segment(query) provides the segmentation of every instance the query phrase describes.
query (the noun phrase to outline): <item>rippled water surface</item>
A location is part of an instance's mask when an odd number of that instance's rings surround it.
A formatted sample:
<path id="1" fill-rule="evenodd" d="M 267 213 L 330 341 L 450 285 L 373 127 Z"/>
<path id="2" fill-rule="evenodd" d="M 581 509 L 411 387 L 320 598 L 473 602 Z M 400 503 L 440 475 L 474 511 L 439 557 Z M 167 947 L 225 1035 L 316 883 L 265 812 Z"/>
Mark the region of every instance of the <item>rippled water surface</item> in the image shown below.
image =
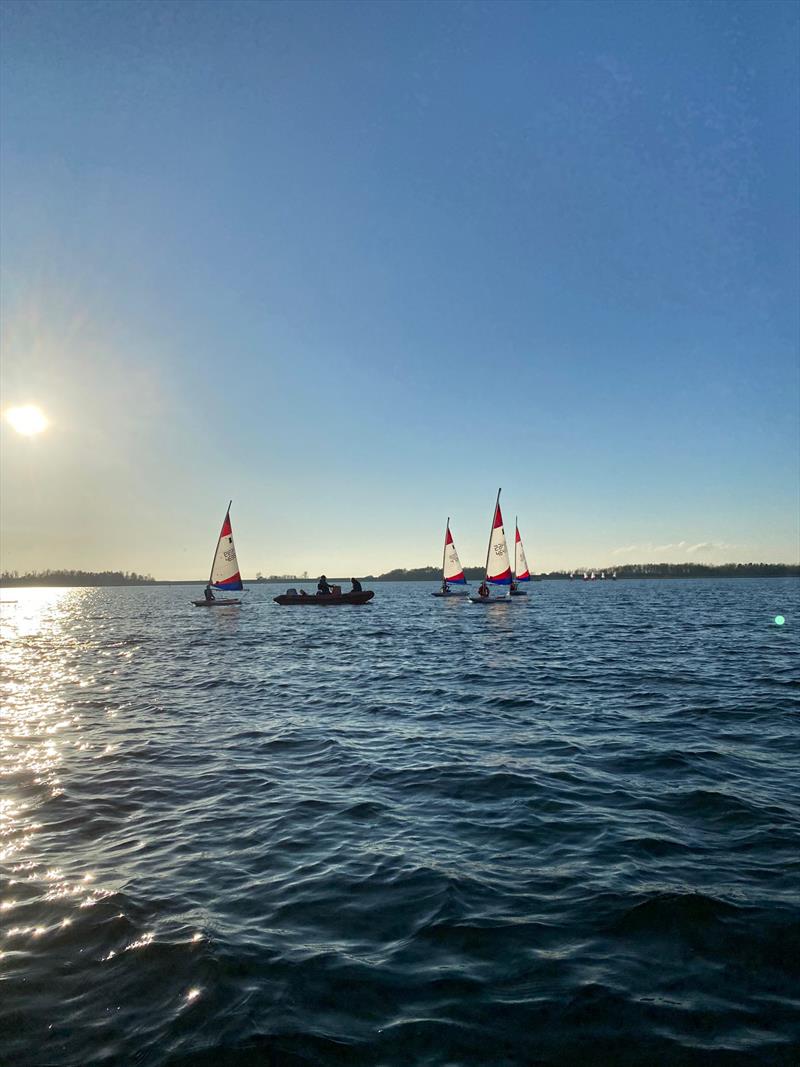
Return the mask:
<path id="1" fill-rule="evenodd" d="M 325 610 L 278 608 L 273 587 L 255 586 L 241 610 L 195 610 L 188 587 L 97 590 L 4 590 L 2 607 L 3 713 L 0 735 L 0 1061 L 9 1064 L 508 1064 L 795 1064 L 800 1046 L 800 749 L 797 584 L 789 580 L 535 583 L 527 600 L 491 607 L 435 600 L 423 584 L 378 585 L 371 606 Z"/>

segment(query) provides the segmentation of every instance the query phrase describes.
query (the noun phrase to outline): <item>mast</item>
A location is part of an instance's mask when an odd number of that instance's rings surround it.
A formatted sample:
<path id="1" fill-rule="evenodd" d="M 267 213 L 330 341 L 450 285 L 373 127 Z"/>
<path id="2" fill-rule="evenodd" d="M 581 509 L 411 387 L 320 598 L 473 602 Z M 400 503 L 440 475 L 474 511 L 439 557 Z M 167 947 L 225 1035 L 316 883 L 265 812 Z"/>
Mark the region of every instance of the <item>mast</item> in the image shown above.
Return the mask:
<path id="1" fill-rule="evenodd" d="M 514 563 L 514 567 L 512 576 L 512 580 L 516 579 L 517 574 L 518 570 L 517 563 L 517 555 L 518 533 L 518 516 L 515 516 L 515 542 Z"/>
<path id="2" fill-rule="evenodd" d="M 502 489 L 498 489 L 495 508 L 493 514 L 490 530 L 489 542 L 487 548 L 487 553 L 486 562 L 484 583 L 488 583 L 488 565 L 490 556 L 493 532 L 494 528 L 494 522 L 497 512 L 497 508 L 499 505 L 499 497 Z"/>
<path id="3" fill-rule="evenodd" d="M 442 581 L 444 585 L 445 579 L 445 566 L 446 558 L 447 538 L 447 534 L 449 530 L 449 518 L 448 516 L 446 527 L 446 533 L 444 541 L 443 551 L 442 574 Z"/>
<path id="4" fill-rule="evenodd" d="M 212 584 L 214 562 L 215 562 L 221 536 L 221 533 L 218 537 L 217 545 L 215 547 L 214 554 L 212 558 L 212 565 L 209 578 L 209 585 Z M 230 500 L 221 529 L 224 528 L 225 520 L 229 518 L 229 512 L 232 505 L 232 500 Z"/>

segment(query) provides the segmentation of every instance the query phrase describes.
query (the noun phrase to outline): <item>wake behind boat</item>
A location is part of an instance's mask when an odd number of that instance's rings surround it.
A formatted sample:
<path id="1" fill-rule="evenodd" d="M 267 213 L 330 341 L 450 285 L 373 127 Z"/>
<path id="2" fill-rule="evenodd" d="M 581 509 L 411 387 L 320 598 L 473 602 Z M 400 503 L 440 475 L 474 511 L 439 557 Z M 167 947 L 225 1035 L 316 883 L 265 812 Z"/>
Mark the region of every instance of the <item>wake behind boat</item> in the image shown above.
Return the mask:
<path id="1" fill-rule="evenodd" d="M 501 490 L 499 488 L 497 497 L 487 554 L 485 577 L 478 590 L 478 595 L 469 598 L 472 603 L 481 604 L 511 603 L 510 594 L 491 597 L 489 584 L 509 587 L 512 579 L 510 563 L 499 500 Z"/>
<path id="2" fill-rule="evenodd" d="M 230 518 L 230 509 L 232 502 L 230 500 L 220 533 L 213 560 L 209 580 L 203 600 L 193 600 L 193 605 L 199 607 L 227 607 L 241 605 L 241 600 L 237 598 L 215 598 L 211 588 L 231 592 L 243 590 L 236 552 L 233 540 Z"/>
<path id="3" fill-rule="evenodd" d="M 442 569 L 442 582 L 440 590 L 433 592 L 432 595 L 436 597 L 462 597 L 467 595 L 466 579 L 449 527 L 449 517 L 447 518 Z M 450 588 L 454 585 L 458 588 Z"/>

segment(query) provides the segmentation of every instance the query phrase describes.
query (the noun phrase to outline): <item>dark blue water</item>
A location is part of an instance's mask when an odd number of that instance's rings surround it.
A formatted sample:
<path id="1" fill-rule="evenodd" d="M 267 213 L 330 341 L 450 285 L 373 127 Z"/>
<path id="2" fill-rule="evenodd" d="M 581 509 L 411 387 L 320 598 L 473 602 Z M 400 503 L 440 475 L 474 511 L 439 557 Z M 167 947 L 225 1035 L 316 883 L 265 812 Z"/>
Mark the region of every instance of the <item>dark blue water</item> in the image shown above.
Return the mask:
<path id="1" fill-rule="evenodd" d="M 379 585 L 372 606 L 337 610 L 280 609 L 269 600 L 278 589 L 255 587 L 241 611 L 197 611 L 186 588 L 3 592 L 20 603 L 1 606 L 4 710 L 0 740 L 0 1062 L 13 1065 L 124 1063 L 147 1065 L 276 1064 L 795 1064 L 800 1046 L 800 689 L 797 583 L 779 580 L 535 583 L 528 601 L 488 608 L 432 599 L 424 585 Z"/>

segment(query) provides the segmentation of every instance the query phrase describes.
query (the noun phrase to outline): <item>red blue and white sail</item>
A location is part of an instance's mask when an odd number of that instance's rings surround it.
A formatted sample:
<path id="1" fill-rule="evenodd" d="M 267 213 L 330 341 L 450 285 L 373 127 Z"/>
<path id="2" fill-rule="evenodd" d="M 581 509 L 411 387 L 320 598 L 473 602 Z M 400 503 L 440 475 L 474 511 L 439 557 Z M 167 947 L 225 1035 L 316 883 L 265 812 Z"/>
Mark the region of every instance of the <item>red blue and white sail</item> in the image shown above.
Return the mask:
<path id="1" fill-rule="evenodd" d="M 515 532 L 515 569 L 517 582 L 525 582 L 530 581 L 530 575 L 523 545 L 518 526 L 516 523 Z"/>
<path id="2" fill-rule="evenodd" d="M 237 591 L 243 589 L 232 533 L 229 511 L 229 507 L 222 526 L 211 570 L 210 584 L 219 589 L 229 591 Z"/>
<path id="3" fill-rule="evenodd" d="M 443 574 L 443 580 L 449 584 L 466 584 L 466 580 L 462 566 L 456 549 L 453 540 L 448 521 L 446 531 L 444 551 Z"/>
<path id="4" fill-rule="evenodd" d="M 501 585 L 511 585 L 511 570 L 508 550 L 499 500 L 496 506 L 489 548 L 486 572 L 486 580 L 492 584 Z"/>

